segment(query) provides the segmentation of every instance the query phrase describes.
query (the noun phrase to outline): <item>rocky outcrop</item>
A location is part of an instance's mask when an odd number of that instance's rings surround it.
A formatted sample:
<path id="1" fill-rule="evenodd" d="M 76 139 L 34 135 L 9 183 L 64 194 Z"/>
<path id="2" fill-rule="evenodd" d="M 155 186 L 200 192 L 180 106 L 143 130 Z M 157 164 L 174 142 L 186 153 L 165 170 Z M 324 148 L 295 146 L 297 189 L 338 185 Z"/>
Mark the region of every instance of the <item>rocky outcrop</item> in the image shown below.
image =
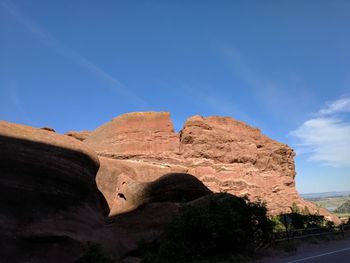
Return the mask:
<path id="1" fill-rule="evenodd" d="M 0 257 L 2 262 L 72 262 L 84 253 L 84 247 L 87 242 L 95 242 L 99 243 L 108 242 L 108 233 L 104 231 L 105 223 L 104 214 L 109 212 L 105 201 L 97 188 L 95 181 L 95 176 L 99 166 L 98 156 L 90 149 L 75 139 L 55 133 L 46 129 L 38 129 L 27 126 L 0 121 L 0 187 L 1 191 L 0 202 L 0 247 Z"/>
<path id="2" fill-rule="evenodd" d="M 170 155 L 178 150 L 179 143 L 178 138 L 174 131 L 173 125 L 170 119 L 170 113 L 137 112 L 122 115 L 101 126 L 91 133 L 85 142 L 90 146 L 101 156 L 117 159 L 131 159 L 137 156 L 148 158 L 161 159 L 166 158 Z"/>
<path id="3" fill-rule="evenodd" d="M 43 127 L 40 129 L 53 132 L 56 132 L 53 128 L 47 127 Z"/>
<path id="4" fill-rule="evenodd" d="M 196 204 L 196 200 L 213 192 L 224 192 L 241 196 L 247 195 L 251 200 L 263 199 L 272 215 L 289 211 L 294 202 L 302 210 L 306 205 L 311 213 L 318 210 L 315 206 L 299 197 L 295 189 L 294 151 L 286 145 L 275 141 L 265 136 L 257 129 L 227 117 L 207 117 L 195 116 L 188 119 L 180 133 L 175 133 L 168 113 L 127 113 L 91 132 L 69 132 L 65 135 L 61 135 L 48 128 L 37 128 L 0 121 L 0 247 L 0 261 L 9 262 L 86 262 L 86 244 L 95 244 L 106 253 L 118 259 L 127 258 L 132 259 L 140 242 L 151 242 L 159 236 L 163 229 L 186 203 Z M 337 218 L 332 216 L 325 210 L 320 209 L 319 213 L 338 223 Z"/>
<path id="5" fill-rule="evenodd" d="M 111 193 L 114 193 L 114 198 L 109 198 L 111 210 L 110 216 L 116 215 L 134 210 L 140 206 L 147 203 L 151 203 L 172 202 L 179 203 L 191 201 L 211 193 L 211 191 L 199 180 L 195 177 L 191 175 L 183 173 L 169 173 L 151 182 L 143 183 L 132 179 L 123 173 L 115 179 L 112 184 L 116 185 L 115 190 Z"/>
<path id="6" fill-rule="evenodd" d="M 295 188 L 294 180 L 295 174 L 293 157 L 295 152 L 286 145 L 276 142 L 263 135 L 258 129 L 250 127 L 242 122 L 223 117 L 213 117 L 203 118 L 199 116 L 195 116 L 187 120 L 180 134 L 180 151 L 182 156 L 186 161 L 190 173 L 196 176 L 206 184 L 211 189 L 216 192 L 226 192 L 240 196 L 247 195 L 252 199 L 264 198 L 272 214 L 282 212 L 290 207 L 292 199 L 297 202 L 299 198 Z"/>
<path id="7" fill-rule="evenodd" d="M 143 174 L 139 172 L 144 168 L 135 166 L 132 169 L 126 165 L 113 163 L 119 161 L 101 158 L 103 165 L 100 171 L 109 176 L 110 181 L 102 181 L 101 188 L 109 199 L 109 194 L 119 193 L 118 187 L 127 186 L 129 192 L 123 191 L 126 199 L 124 212 L 137 208 L 133 212 L 107 218 L 109 207 L 104 197 L 96 186 L 95 177 L 99 167 L 99 159 L 95 152 L 78 140 L 48 130 L 0 121 L 0 233 L 0 262 L 94 262 L 96 251 L 118 259 L 125 257 L 139 246 L 141 242 L 150 242 L 159 236 L 164 226 L 170 222 L 179 209 L 178 201 L 184 202 L 211 193 L 197 178 L 184 174 L 174 174 L 165 176 L 148 183 L 139 181 Z M 112 209 L 118 209 L 118 215 L 123 207 L 121 202 L 112 197 L 112 203 L 117 202 L 117 206 L 110 205 Z M 132 177 L 128 177 L 128 184 L 124 185 L 123 172 Z M 86 257 L 92 252 L 92 258 Z M 135 186 L 131 184 L 133 177 Z M 89 247 L 94 248 L 89 253 Z M 109 167 L 108 162 L 114 164 Z M 118 179 L 114 178 L 117 173 Z"/>
<path id="8" fill-rule="evenodd" d="M 170 166 L 155 165 L 150 163 L 128 160 L 118 160 L 104 157 L 100 157 L 101 166 L 96 178 L 97 185 L 104 195 L 105 196 L 111 210 L 111 215 L 127 212 L 137 207 L 144 202 L 139 200 L 144 200 L 143 194 L 143 189 L 150 183 L 154 181 L 163 175 L 172 172 L 186 172 L 186 170 L 181 167 L 176 165 L 169 167 Z"/>
<path id="9" fill-rule="evenodd" d="M 97 152 L 101 161 L 101 168 L 97 176 L 97 183 L 112 208 L 117 194 L 123 195 L 122 187 L 128 191 L 129 187 L 137 189 L 136 185 L 153 181 L 166 173 L 176 172 L 189 173 L 195 176 L 214 192 L 225 192 L 240 196 L 246 195 L 252 200 L 262 199 L 266 203 L 270 213 L 275 214 L 289 212 L 293 202 L 301 207 L 308 206 L 310 211 L 317 211 L 316 207 L 299 196 L 295 188 L 295 180 L 294 151 L 286 145 L 273 140 L 262 134 L 259 129 L 228 117 L 207 117 L 195 116 L 188 119 L 179 133 L 175 132 L 168 112 L 141 112 L 122 115 L 96 129 L 84 142 Z M 115 214 L 118 210 L 112 209 Z"/>
<path id="10" fill-rule="evenodd" d="M 64 134 L 71 137 L 72 137 L 78 140 L 83 141 L 87 139 L 90 134 L 90 131 L 79 131 L 81 132 L 75 131 L 68 131 L 68 132 Z"/>

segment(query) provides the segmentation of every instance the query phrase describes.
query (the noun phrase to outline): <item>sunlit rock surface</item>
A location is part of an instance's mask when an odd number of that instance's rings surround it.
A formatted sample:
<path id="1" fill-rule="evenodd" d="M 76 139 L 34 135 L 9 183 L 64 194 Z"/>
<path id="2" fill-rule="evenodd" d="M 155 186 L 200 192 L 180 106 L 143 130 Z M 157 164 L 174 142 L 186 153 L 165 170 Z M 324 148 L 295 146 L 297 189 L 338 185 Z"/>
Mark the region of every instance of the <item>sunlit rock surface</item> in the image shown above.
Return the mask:
<path id="1" fill-rule="evenodd" d="M 294 202 L 301 208 L 308 207 L 311 212 L 317 212 L 318 208 L 300 197 L 295 188 L 295 177 L 294 152 L 288 145 L 280 143 L 263 135 L 259 129 L 250 126 L 240 121 L 227 117 L 214 116 L 205 118 L 200 116 L 194 116 L 188 119 L 179 133 L 174 132 L 174 128 L 168 112 L 138 112 L 122 115 L 117 117 L 93 131 L 84 142 L 97 152 L 101 161 L 101 168 L 97 176 L 97 184 L 106 197 L 113 214 L 118 214 L 130 209 L 128 202 L 124 202 L 130 188 L 134 188 L 138 185 L 152 181 L 167 173 L 176 172 L 190 173 L 195 176 L 214 192 L 225 192 L 241 196 L 247 195 L 251 200 L 261 199 L 266 202 L 270 214 L 276 214 L 290 212 L 290 208 Z M 327 211 L 321 209 L 319 213 L 332 217 Z M 119 202 L 124 205 L 114 205 Z"/>

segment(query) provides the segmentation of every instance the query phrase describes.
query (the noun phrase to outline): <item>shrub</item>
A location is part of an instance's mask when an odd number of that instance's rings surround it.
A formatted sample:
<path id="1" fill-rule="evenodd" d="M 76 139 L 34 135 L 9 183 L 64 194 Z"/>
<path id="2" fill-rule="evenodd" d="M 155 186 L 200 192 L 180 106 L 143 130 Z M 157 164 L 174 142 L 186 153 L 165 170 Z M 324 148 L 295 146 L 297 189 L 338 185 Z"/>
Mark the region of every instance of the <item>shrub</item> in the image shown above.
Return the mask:
<path id="1" fill-rule="evenodd" d="M 283 224 L 281 219 L 280 216 L 273 216 L 269 219 L 272 221 L 273 225 L 273 232 L 280 232 L 285 231 L 285 225 Z"/>
<path id="2" fill-rule="evenodd" d="M 326 221 L 323 216 L 317 214 L 313 214 L 305 215 L 298 213 L 290 213 L 289 216 L 292 220 L 292 223 L 291 223 L 294 229 L 300 229 L 316 227 L 322 227 L 326 225 Z"/>
<path id="3" fill-rule="evenodd" d="M 200 259 L 216 256 L 251 252 L 261 244 L 268 241 L 271 237 L 273 224 L 266 215 L 267 210 L 264 204 L 260 202 L 251 203 L 245 198 L 241 198 L 231 195 L 222 193 L 212 195 L 206 200 L 195 205 L 185 206 L 179 216 L 175 218 L 158 241 L 154 243 L 151 249 L 151 253 L 146 256 L 146 262 L 189 262 Z"/>
<path id="4" fill-rule="evenodd" d="M 283 224 L 283 216 L 286 215 L 291 219 L 290 225 L 292 229 L 296 229 L 319 228 L 326 228 L 330 229 L 334 228 L 334 224 L 333 222 L 329 222 L 322 216 L 317 213 L 315 214 L 311 214 L 306 206 L 304 208 L 301 212 L 295 203 L 294 202 L 291 208 L 291 213 L 278 216 L 274 217 L 274 220 L 273 218 L 275 224 L 279 225 L 278 221 Z"/>

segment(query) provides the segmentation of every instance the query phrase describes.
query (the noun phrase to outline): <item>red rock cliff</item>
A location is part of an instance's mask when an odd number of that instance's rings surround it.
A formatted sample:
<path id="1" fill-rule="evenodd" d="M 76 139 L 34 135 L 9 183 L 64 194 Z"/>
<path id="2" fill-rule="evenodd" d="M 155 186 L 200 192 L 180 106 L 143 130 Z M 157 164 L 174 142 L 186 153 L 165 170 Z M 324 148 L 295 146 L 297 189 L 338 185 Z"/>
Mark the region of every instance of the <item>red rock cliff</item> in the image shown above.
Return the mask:
<path id="1" fill-rule="evenodd" d="M 250 126 L 240 121 L 227 117 L 214 116 L 205 118 L 200 116 L 194 116 L 188 119 L 179 134 L 175 133 L 169 112 L 138 112 L 122 115 L 103 125 L 91 133 L 84 142 L 96 151 L 100 158 L 101 168 L 97 176 L 97 183 L 100 189 L 104 194 L 110 206 L 113 215 L 138 207 L 139 203 L 133 203 L 135 192 L 143 183 L 150 182 L 169 172 L 186 172 L 192 174 L 202 181 L 209 189 L 215 192 L 227 192 L 238 196 L 248 195 L 251 200 L 261 199 L 266 201 L 270 214 L 289 212 L 293 202 L 301 207 L 308 206 L 310 211 L 316 212 L 317 208 L 300 197 L 295 188 L 295 179 L 294 152 L 288 145 L 277 142 L 262 134 L 259 129 Z M 330 215 L 322 210 L 321 214 Z"/>

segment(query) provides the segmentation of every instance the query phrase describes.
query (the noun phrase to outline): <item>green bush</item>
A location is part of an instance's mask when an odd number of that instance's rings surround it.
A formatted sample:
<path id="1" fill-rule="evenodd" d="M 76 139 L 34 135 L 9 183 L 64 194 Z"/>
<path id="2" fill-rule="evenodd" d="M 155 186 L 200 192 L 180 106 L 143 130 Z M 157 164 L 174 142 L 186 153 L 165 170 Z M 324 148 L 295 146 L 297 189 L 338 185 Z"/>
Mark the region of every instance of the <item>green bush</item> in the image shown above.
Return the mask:
<path id="1" fill-rule="evenodd" d="M 313 214 L 305 215 L 298 213 L 290 213 L 289 216 L 292 220 L 292 227 L 295 229 L 301 229 L 317 227 L 322 227 L 326 226 L 326 222 L 325 217 L 317 214 Z"/>
<path id="2" fill-rule="evenodd" d="M 273 225 L 273 231 L 274 233 L 278 232 L 282 232 L 285 231 L 285 226 L 282 221 L 280 217 L 281 216 L 273 216 L 269 219 L 272 221 Z"/>
<path id="3" fill-rule="evenodd" d="M 173 220 L 159 240 L 153 244 L 153 247 L 149 249 L 149 253 L 146 257 L 145 262 L 189 262 L 196 260 L 218 256 L 246 253 L 251 252 L 263 243 L 269 241 L 272 234 L 273 224 L 266 215 L 266 207 L 260 202 L 251 203 L 245 198 L 241 198 L 231 195 L 230 194 L 215 194 L 195 205 L 184 207 L 180 215 Z"/>
<path id="4" fill-rule="evenodd" d="M 311 214 L 308 208 L 305 206 L 303 210 L 300 210 L 298 206 L 294 203 L 293 203 L 291 207 L 291 212 L 288 214 L 284 214 L 277 216 L 273 217 L 273 220 L 275 224 L 275 232 L 282 232 L 285 227 L 281 227 L 280 224 L 284 225 L 283 224 L 284 220 L 283 219 L 285 215 L 289 217 L 291 220 L 290 225 L 288 228 L 292 229 L 296 229 L 319 228 L 325 228 L 332 229 L 335 227 L 333 222 L 329 222 L 322 216 L 317 213 L 315 214 Z"/>

